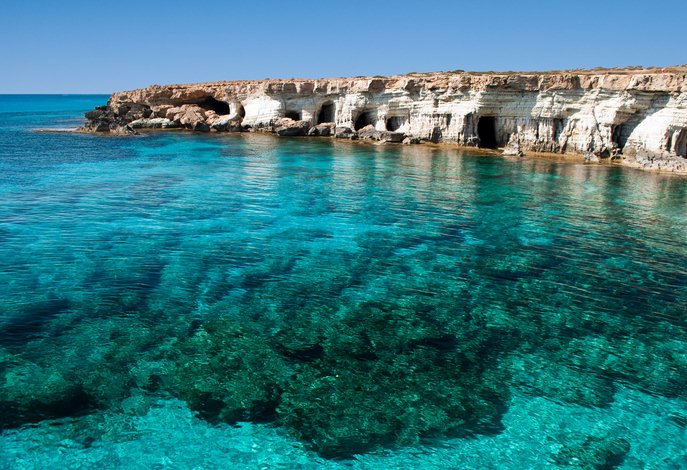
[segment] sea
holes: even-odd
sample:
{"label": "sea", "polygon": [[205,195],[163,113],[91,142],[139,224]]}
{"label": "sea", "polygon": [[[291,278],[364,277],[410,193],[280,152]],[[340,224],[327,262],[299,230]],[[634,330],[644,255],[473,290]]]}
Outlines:
{"label": "sea", "polygon": [[127,137],[75,133],[85,112],[108,101],[105,95],[0,95],[0,469],[320,469],[687,469],[687,177],[559,158],[505,158],[494,153],[448,146],[375,144],[316,138],[283,138],[255,133],[226,134],[155,131]]}

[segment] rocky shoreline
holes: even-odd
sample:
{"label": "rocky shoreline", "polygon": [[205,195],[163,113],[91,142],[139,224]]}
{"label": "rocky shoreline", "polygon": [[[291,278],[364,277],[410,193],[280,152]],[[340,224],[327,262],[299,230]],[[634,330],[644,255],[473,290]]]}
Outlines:
{"label": "rocky shoreline", "polygon": [[535,73],[468,73],[463,71],[383,77],[364,77],[312,80],[301,79],[218,82],[183,85],[155,86],[113,94],[107,105],[86,113],[86,122],[81,131],[119,135],[135,134],[142,129],[187,129],[199,132],[268,132],[283,136],[311,136],[413,144],[422,142],[445,143],[500,150],[506,155],[524,155],[530,153],[551,153],[581,155],[589,162],[613,161],[635,167],[687,173],[687,66],[656,69],[604,69]]}

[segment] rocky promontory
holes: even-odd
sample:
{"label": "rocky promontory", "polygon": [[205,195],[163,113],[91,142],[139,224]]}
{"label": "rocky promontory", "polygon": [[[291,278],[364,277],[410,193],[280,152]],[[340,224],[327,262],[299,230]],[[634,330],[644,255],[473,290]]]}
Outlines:
{"label": "rocky promontory", "polygon": [[272,132],[282,136],[315,136],[411,143],[442,142],[502,150],[505,154],[516,155],[538,152],[584,155],[587,161],[612,160],[639,167],[687,172],[687,66],[663,68],[600,69],[535,73],[471,73],[467,72],[415,73],[400,76],[323,79],[232,81],[150,87],[113,94],[107,105],[87,113],[83,131],[116,134],[134,134],[139,129],[187,129],[200,132]]}

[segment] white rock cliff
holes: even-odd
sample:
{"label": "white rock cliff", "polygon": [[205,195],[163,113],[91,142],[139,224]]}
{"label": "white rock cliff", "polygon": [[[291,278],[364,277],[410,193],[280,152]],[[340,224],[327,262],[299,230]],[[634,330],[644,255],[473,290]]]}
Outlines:
{"label": "white rock cliff", "polygon": [[687,172],[687,66],[659,69],[626,69],[536,73],[435,73],[398,76],[311,80],[303,79],[219,82],[185,85],[156,86],[113,94],[107,106],[87,113],[86,131],[121,133],[131,132],[133,128],[187,128],[199,131],[270,131],[282,135],[310,135],[352,138],[364,137],[387,141],[419,141],[444,142],[488,148],[504,148],[505,153],[515,155],[531,152],[548,152],[585,155],[589,160],[611,158],[632,166]]}

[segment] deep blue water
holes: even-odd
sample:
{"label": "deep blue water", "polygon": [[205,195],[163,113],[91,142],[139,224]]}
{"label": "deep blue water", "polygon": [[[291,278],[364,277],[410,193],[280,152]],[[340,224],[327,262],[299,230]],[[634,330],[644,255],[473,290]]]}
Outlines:
{"label": "deep blue water", "polygon": [[83,112],[106,102],[108,96],[0,96],[0,468],[598,468],[687,468],[687,177],[543,159],[510,159],[463,150],[425,146],[385,146],[249,134],[228,135],[161,132],[135,137],[110,137],[36,131],[79,126]]}

